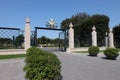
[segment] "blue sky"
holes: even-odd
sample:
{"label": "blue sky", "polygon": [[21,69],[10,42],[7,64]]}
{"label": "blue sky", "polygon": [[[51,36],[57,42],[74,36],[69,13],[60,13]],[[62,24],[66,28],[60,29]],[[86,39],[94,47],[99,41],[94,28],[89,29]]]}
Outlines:
{"label": "blue sky", "polygon": [[[0,0],[0,27],[13,27],[20,28],[23,30],[24,30],[25,22],[26,17],[29,17],[31,21],[31,30],[34,30],[34,27],[37,26],[41,27],[45,27],[46,22],[50,19],[52,18],[55,19],[55,20],[59,27],[61,22],[61,21],[65,19],[66,18],[70,18],[73,14],[85,12],[91,15],[96,14],[102,14],[107,15],[110,19],[109,27],[113,27],[116,25],[120,24],[120,9],[119,11],[120,5],[120,0],[85,0]],[[55,31],[39,30],[38,35],[38,37],[43,35],[48,37],[51,38],[57,38],[59,32]]]}

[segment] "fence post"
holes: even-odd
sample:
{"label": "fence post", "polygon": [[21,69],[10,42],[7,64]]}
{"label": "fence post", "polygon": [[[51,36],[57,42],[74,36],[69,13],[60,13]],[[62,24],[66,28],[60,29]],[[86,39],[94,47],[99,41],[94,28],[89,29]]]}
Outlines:
{"label": "fence post", "polygon": [[25,32],[25,49],[26,51],[29,47],[30,49],[30,34],[31,36],[30,29],[30,20],[31,19],[27,18],[26,19]]}

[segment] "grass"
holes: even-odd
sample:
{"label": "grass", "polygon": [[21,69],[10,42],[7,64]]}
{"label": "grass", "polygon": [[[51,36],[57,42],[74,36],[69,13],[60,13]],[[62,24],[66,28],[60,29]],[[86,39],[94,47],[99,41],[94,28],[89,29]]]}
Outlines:
{"label": "grass", "polygon": [[26,54],[15,54],[11,55],[0,55],[0,60],[2,59],[6,59],[19,58],[26,57]]}
{"label": "grass", "polygon": [[[88,51],[72,51],[75,53],[88,53]],[[116,49],[120,51],[120,48],[116,48]],[[104,50],[100,50],[100,52],[104,52]]]}

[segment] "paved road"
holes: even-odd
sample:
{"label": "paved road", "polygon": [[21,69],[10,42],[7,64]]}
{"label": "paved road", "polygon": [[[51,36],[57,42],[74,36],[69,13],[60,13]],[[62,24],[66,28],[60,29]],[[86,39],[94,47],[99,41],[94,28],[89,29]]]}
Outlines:
{"label": "paved road", "polygon": [[43,49],[45,50],[53,52],[58,56],[62,63],[62,71],[61,71],[63,78],[63,80],[120,80],[120,56],[118,57],[116,61],[112,60],[108,60],[102,58],[104,58],[104,55],[101,54],[100,53],[98,57],[91,57],[87,55],[89,54],[79,54],[77,53],[71,54],[63,52],[59,52],[54,49],[50,49],[46,48],[47,49]]}
{"label": "paved road", "polygon": [[[54,52],[58,57],[62,63],[62,69],[61,73],[63,77],[63,79],[61,80],[120,80],[120,57],[115,61],[113,60],[109,60],[103,59],[101,58],[105,56],[100,54],[98,57],[91,57],[86,55],[88,54],[79,54],[73,53],[75,54],[69,54],[64,52],[60,52],[55,49],[51,49],[45,48],[47,49],[43,49],[51,52]],[[23,72],[24,60],[25,59],[12,59],[10,60],[0,60],[0,80],[25,80],[24,77],[25,73]]]}
{"label": "paved road", "polygon": [[23,68],[25,64],[24,62],[24,58],[20,58],[22,59],[14,59],[4,60],[0,60],[0,80],[26,80],[24,78],[25,72],[23,72]]}

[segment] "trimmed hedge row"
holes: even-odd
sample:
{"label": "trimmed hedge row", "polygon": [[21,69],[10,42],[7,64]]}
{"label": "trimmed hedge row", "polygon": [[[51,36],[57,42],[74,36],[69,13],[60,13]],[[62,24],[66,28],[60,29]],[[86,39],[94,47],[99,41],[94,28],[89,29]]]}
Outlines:
{"label": "trimmed hedge row", "polygon": [[24,68],[24,69],[26,72],[25,78],[29,79],[30,80],[60,80],[61,74],[60,75],[61,69],[61,64],[60,66],[61,62],[60,61],[55,54],[51,54],[53,53],[43,51],[35,47],[32,47],[28,49],[26,54],[26,58],[25,60],[26,64]]}
{"label": "trimmed hedge row", "polygon": [[[115,48],[106,48],[106,50],[104,50],[104,55],[105,55],[107,59],[115,60],[119,55],[119,50],[118,50]],[[95,46],[91,46],[88,48],[88,52],[90,56],[97,56],[97,55],[99,52],[99,47]]]}

